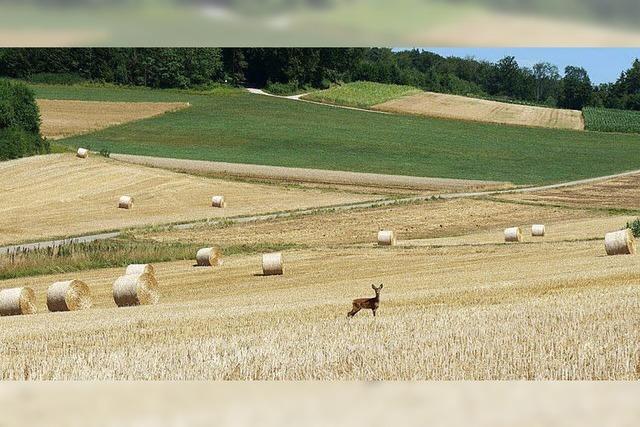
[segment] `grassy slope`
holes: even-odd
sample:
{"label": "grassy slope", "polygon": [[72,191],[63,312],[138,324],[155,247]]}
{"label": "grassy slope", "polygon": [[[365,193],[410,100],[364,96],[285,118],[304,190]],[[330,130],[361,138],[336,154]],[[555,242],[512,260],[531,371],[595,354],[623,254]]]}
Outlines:
{"label": "grassy slope", "polygon": [[383,84],[371,82],[363,82],[361,81],[334,87],[330,89],[311,93],[304,97],[304,99],[333,104],[365,108],[405,96],[417,94],[421,92],[420,90],[411,86],[387,84]]}
{"label": "grassy slope", "polygon": [[524,184],[560,181],[603,175],[640,168],[640,136],[526,128],[406,116],[398,116],[346,110],[250,94],[236,90],[221,89],[208,94],[160,90],[49,86],[33,86],[40,98],[65,99],[139,101],[187,101],[193,103],[191,108],[159,117],[141,121],[61,141],[72,146],[89,145],[93,150],[107,149],[113,152],[194,159],[395,174],[508,181]]}

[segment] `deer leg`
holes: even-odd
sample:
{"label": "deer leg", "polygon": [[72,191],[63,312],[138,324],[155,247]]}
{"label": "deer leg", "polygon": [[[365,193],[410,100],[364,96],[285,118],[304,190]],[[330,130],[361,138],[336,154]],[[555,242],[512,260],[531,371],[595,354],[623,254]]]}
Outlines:
{"label": "deer leg", "polygon": [[376,315],[376,309],[372,309],[373,316],[375,317]]}
{"label": "deer leg", "polygon": [[360,308],[359,308],[354,305],[352,310],[347,314],[347,317],[352,317],[360,311]]}

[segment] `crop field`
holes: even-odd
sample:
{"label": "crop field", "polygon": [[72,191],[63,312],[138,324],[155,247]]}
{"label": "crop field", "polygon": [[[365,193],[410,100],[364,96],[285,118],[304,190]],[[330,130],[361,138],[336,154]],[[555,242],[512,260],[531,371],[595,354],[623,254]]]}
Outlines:
{"label": "crop field", "polygon": [[409,86],[377,83],[373,82],[356,82],[338,86],[325,90],[310,93],[302,98],[308,100],[332,104],[342,105],[355,107],[366,108],[392,100],[406,96],[421,93],[419,89]]}
{"label": "crop field", "polygon": [[372,106],[374,110],[398,113],[403,113],[451,119],[537,127],[562,129],[583,130],[585,126],[581,111],[575,110],[558,109],[507,103],[447,94],[428,92],[422,92],[414,95],[392,100]]}
{"label": "crop field", "polygon": [[[377,199],[374,195],[286,187],[198,177],[118,162],[98,156],[91,156],[87,159],[79,159],[69,153],[27,158],[0,163],[0,185],[4,202],[0,210],[0,244],[15,243],[139,226],[282,211]],[[129,210],[116,208],[121,195],[134,196],[134,207]],[[211,208],[211,196],[224,195],[229,204],[223,209]]]}
{"label": "crop field", "polygon": [[90,101],[58,100],[40,99],[38,103],[42,122],[41,129],[42,135],[50,139],[57,139],[91,132],[108,127],[163,114],[169,111],[175,111],[189,106],[185,103],[161,103],[139,102],[134,103]]}
{"label": "crop field", "polygon": [[[605,257],[602,239],[549,240],[516,245],[502,243],[501,229],[480,233],[494,243],[476,244],[477,238],[456,237],[460,242],[446,246],[416,239],[391,248],[380,248],[370,244],[326,246],[285,251],[285,276],[260,277],[260,255],[228,255],[223,266],[210,269],[195,268],[191,260],[155,264],[162,295],[159,305],[130,308],[114,308],[110,285],[124,270],[111,268],[0,281],[1,288],[28,285],[36,290],[40,314],[2,318],[0,364],[3,379],[503,379],[598,379],[639,380],[638,315],[640,311],[640,257]],[[50,282],[73,276],[90,283],[96,307],[86,311],[46,314],[43,295]],[[385,283],[377,318],[365,311],[349,321],[345,316],[352,298],[372,295],[370,284]],[[582,220],[577,220],[564,231],[582,230]],[[609,227],[623,222],[625,218],[609,218]]]}
{"label": "crop field", "polygon": [[605,181],[572,187],[547,190],[531,193],[507,195],[501,195],[499,198],[532,203],[586,208],[640,210],[640,174],[633,174]]}
{"label": "crop field", "polygon": [[121,89],[110,87],[62,86],[34,85],[39,99],[66,99],[127,102],[189,102],[192,107],[157,117],[108,128],[97,132],[60,140],[71,147],[88,146],[97,151],[104,149],[116,153],[214,161],[417,176],[500,181],[524,184],[555,182],[603,175],[640,168],[640,135],[632,135],[522,127],[398,115],[385,115],[367,112],[345,110],[326,106],[250,94],[239,90],[222,88],[206,92],[169,90]]}
{"label": "crop field", "polygon": [[583,110],[586,130],[607,132],[640,133],[640,112],[636,111],[586,107]]}
{"label": "crop field", "polygon": [[537,222],[560,221],[582,218],[601,218],[605,213],[540,206],[529,206],[520,204],[471,199],[447,200],[442,200],[387,207],[371,208],[352,211],[334,212],[299,216],[249,224],[234,224],[223,227],[199,226],[189,230],[143,230],[132,232],[136,239],[166,244],[181,242],[201,242],[211,235],[216,235],[223,241],[233,245],[263,243],[295,244],[309,246],[331,246],[350,244],[365,244],[375,241],[377,231],[381,229],[391,229],[397,232],[401,241],[407,239],[423,239],[461,235],[489,230],[502,229],[514,224],[529,224]]}

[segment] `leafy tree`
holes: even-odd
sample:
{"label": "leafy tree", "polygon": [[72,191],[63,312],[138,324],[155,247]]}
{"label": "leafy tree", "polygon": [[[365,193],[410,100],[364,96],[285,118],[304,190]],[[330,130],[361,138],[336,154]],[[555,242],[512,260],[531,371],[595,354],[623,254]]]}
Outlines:
{"label": "leafy tree", "polygon": [[562,89],[559,101],[560,105],[564,108],[576,109],[580,110],[591,101],[593,90],[591,82],[586,70],[582,67],[568,66],[565,69],[565,75],[562,81]]}
{"label": "leafy tree", "polygon": [[26,86],[20,83],[12,83],[0,80],[0,160],[12,159],[24,156],[48,152],[49,148],[48,143],[39,136],[40,117],[33,92]]}
{"label": "leafy tree", "polygon": [[535,84],[535,98],[538,102],[546,100],[550,97],[554,97],[557,92],[559,86],[560,76],[557,66],[546,62],[541,62],[534,65],[532,71]]}

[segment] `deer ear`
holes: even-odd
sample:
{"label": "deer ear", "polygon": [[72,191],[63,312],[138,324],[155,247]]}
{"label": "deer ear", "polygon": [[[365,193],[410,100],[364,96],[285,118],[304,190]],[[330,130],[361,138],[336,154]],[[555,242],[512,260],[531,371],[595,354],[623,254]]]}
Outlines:
{"label": "deer ear", "polygon": [[374,284],[370,285],[372,286],[372,289],[376,290],[376,288]]}
{"label": "deer ear", "polygon": [[383,284],[380,284],[379,290],[380,289],[384,288],[383,287]]}

